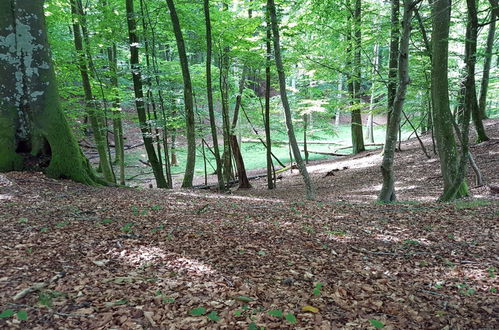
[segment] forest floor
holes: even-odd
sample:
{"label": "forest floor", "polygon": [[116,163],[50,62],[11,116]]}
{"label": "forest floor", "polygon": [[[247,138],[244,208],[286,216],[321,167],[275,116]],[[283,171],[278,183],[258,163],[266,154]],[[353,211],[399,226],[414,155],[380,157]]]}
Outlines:
{"label": "forest floor", "polygon": [[[54,180],[37,173],[0,173],[0,328],[66,328],[99,329],[103,328],[224,329],[336,329],[380,328],[389,329],[498,329],[498,254],[499,200],[487,187],[471,187],[472,198],[453,203],[435,203],[442,185],[435,157],[427,160],[415,140],[402,143],[402,152],[397,153],[396,177],[399,203],[388,205],[372,204],[381,183],[379,171],[379,151],[311,164],[310,171],[318,189],[318,201],[310,202],[303,199],[303,187],[296,171],[283,173],[276,190],[267,192],[264,180],[252,181],[253,189],[222,195],[207,191],[91,187],[63,180]],[[491,120],[486,122],[493,141],[473,146],[472,151],[488,183],[499,184],[499,120]],[[431,153],[431,139],[424,139]]]}

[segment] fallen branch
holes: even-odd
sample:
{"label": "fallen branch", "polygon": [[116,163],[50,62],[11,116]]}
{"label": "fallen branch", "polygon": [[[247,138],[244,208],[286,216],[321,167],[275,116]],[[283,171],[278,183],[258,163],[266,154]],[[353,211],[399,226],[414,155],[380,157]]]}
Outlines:
{"label": "fallen branch", "polygon": [[[218,183],[213,183],[215,184],[211,184],[205,185],[206,184],[192,186],[193,189],[210,189],[218,186]],[[266,177],[267,176],[266,172],[265,174],[261,174],[249,177],[248,176],[248,180],[253,180]],[[282,168],[276,171],[275,173],[278,174],[297,167],[289,166],[288,167]],[[237,184],[239,182],[238,178],[234,180],[230,181],[226,184],[230,186]],[[280,177],[276,178],[279,179]]]}
{"label": "fallen branch", "polygon": [[54,276],[47,282],[39,282],[32,285],[32,286],[22,290],[13,297],[13,301],[16,301],[21,299],[27,295],[34,292],[41,290],[53,283],[57,282],[57,281],[62,278],[67,274],[64,272],[60,272]]}
{"label": "fallen branch", "polygon": [[[325,155],[338,156],[349,156],[348,154],[344,154],[332,152],[321,151],[317,151],[307,150],[308,153],[319,154]],[[304,151],[304,149],[300,149],[300,151]]]}

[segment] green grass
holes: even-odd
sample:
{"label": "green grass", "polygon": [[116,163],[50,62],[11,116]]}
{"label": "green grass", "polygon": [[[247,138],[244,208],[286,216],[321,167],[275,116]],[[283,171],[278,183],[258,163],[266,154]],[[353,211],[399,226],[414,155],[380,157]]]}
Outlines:
{"label": "green grass", "polygon": [[[308,150],[326,152],[332,152],[339,148],[350,144],[351,136],[349,124],[336,127],[331,125],[331,129],[311,129],[307,136],[307,141],[333,141],[338,144],[308,144]],[[261,169],[266,168],[266,148],[259,142],[243,142],[241,147],[246,170]],[[273,144],[272,151],[277,158],[285,164],[289,164],[290,160],[290,154],[288,144],[274,143],[288,140],[287,133],[275,131],[272,135]],[[177,157],[179,166],[172,167],[172,175],[181,174],[185,171],[186,153],[186,148],[177,148]],[[126,154],[126,162],[128,165],[137,164],[139,159],[146,161],[147,157],[145,151],[141,151]],[[202,147],[198,145],[195,172],[196,175],[204,175],[204,164],[202,152]],[[207,170],[209,174],[214,173],[215,161],[213,156],[209,150],[205,148],[207,163]],[[375,126],[375,142],[380,143],[384,142],[385,126]],[[329,159],[333,159],[333,156],[309,153],[309,160]],[[303,131],[297,127],[296,134],[298,141],[303,141]],[[344,149],[339,152],[347,154],[351,153],[351,149]],[[135,171],[128,171],[128,176],[133,175]],[[258,138],[254,135],[245,138],[255,139]],[[403,136],[407,137],[409,133],[404,131]],[[279,168],[278,164],[274,159],[274,165]],[[372,149],[376,147],[368,147],[368,149]],[[301,150],[304,146],[300,144]],[[303,151],[301,156],[305,157]],[[265,138],[262,134],[261,138]]]}

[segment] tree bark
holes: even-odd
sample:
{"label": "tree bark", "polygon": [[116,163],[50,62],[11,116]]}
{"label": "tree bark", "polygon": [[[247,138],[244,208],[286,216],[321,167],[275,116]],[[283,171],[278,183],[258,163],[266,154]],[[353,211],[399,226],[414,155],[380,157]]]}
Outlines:
{"label": "tree bark", "polygon": [[399,51],[398,66],[398,86],[392,108],[390,121],[388,123],[381,171],[383,176],[383,184],[378,199],[381,202],[392,202],[396,200],[394,181],[395,183],[393,167],[398,129],[400,125],[400,120],[403,109],[407,87],[410,81],[409,74],[409,43],[411,31],[411,24],[413,13],[413,3],[408,0],[404,0],[403,31],[400,41],[400,47],[397,47]]}
{"label": "tree bark", "polygon": [[108,150],[107,141],[105,138],[103,133],[107,131],[107,127],[103,127],[102,123],[103,123],[100,112],[96,107],[96,103],[94,98],[90,81],[89,70],[87,63],[89,52],[84,50],[80,21],[84,14],[80,2],[72,0],[70,1],[72,16],[74,40],[74,44],[78,57],[78,63],[82,80],[82,84],[85,96],[86,106],[86,111],[91,125],[96,146],[99,156],[100,169],[101,169],[104,176],[104,179],[110,182],[115,182],[115,179],[110,160],[108,156]]}
{"label": "tree bark", "polygon": [[361,95],[360,91],[361,85],[361,0],[355,0],[354,18],[354,26],[353,51],[354,55],[353,68],[353,99],[356,104],[354,110],[352,110],[351,119],[352,143],[354,155],[355,154],[365,151],[362,120],[360,107],[361,103]]}
{"label": "tree bark", "polygon": [[439,154],[441,171],[444,183],[443,192],[439,199],[441,201],[448,201],[468,195],[468,189],[466,181],[456,182],[458,171],[458,159],[456,147],[456,143],[453,132],[453,120],[449,105],[448,64],[448,43],[450,22],[451,4],[451,0],[440,0],[432,2],[432,73],[433,122],[438,153]]}
{"label": "tree bark", "polygon": [[484,119],[488,118],[486,110],[487,93],[488,91],[490,72],[494,42],[496,27],[496,22],[497,16],[495,15],[495,11],[492,11],[491,20],[489,27],[487,39],[484,59],[483,74],[481,84],[480,94],[479,99],[478,105],[480,117]]}
{"label": "tree bark", "polygon": [[292,151],[296,161],[297,165],[305,183],[307,199],[311,200],[315,199],[315,189],[312,183],[306,167],[300,153],[293,127],[291,110],[289,104],[287,96],[285,74],[281,54],[279,30],[275,5],[274,0],[267,0],[267,10],[269,11],[273,35],[274,53],[279,80],[281,98],[284,109],[289,141]]}
{"label": "tree bark", "polygon": [[166,0],[170,13],[171,20],[176,40],[182,71],[184,86],[184,103],[186,118],[186,130],[188,147],[187,154],[187,159],[185,173],[182,185],[183,188],[187,188],[192,187],[192,183],[194,174],[196,155],[195,124],[194,107],[192,86],[184,40],[175,6],[173,0]]}
{"label": "tree bark", "polygon": [[272,29],[270,19],[270,14],[268,10],[266,10],[266,60],[265,75],[266,79],[265,84],[265,103],[264,120],[266,143],[266,154],[267,176],[267,189],[274,189],[275,187],[272,172],[273,167],[272,156],[271,144],[270,117],[270,100],[271,78],[271,65],[272,47],[271,43],[272,35]]}
{"label": "tree bark", "polygon": [[207,97],[211,131],[214,149],[214,154],[216,162],[216,169],[218,181],[218,185],[220,190],[225,190],[225,186],[222,171],[222,164],[220,156],[220,152],[218,142],[216,123],[214,109],[213,100],[212,77],[212,72],[211,68],[212,62],[212,39],[211,26],[210,11],[209,0],[204,0],[204,9],[206,29],[207,54],[206,61],[206,69],[207,91]]}
{"label": "tree bark", "polygon": [[72,134],[60,106],[56,80],[47,39],[47,32],[43,7],[44,1],[27,1],[9,0],[0,2],[0,64],[0,144],[0,171],[25,170],[43,170],[48,175],[55,178],[67,178],[87,184],[105,184],[105,182],[97,177],[84,156]]}
{"label": "tree bark", "polygon": [[156,182],[158,188],[167,188],[168,186],[153,145],[152,133],[148,127],[147,122],[147,117],[144,102],[144,97],[141,70],[139,60],[139,39],[136,32],[137,28],[133,4],[133,0],[126,0],[127,22],[128,26],[130,49],[130,62],[132,70],[132,77],[133,81],[136,107],[138,115],[141,132],[149,161],[153,170]]}

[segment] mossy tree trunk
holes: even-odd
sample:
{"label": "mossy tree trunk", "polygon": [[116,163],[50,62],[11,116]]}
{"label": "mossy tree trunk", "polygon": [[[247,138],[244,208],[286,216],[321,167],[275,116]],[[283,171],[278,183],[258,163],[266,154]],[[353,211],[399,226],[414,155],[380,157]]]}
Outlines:
{"label": "mossy tree trunk", "polygon": [[451,8],[451,0],[440,0],[432,2],[432,70],[431,74],[432,80],[433,116],[433,122],[437,147],[440,160],[441,171],[444,183],[444,191],[438,200],[447,201],[469,195],[466,180],[458,180],[458,156],[456,148],[456,143],[453,131],[453,120],[449,104],[448,65],[448,44]]}
{"label": "mossy tree trunk", "polygon": [[281,98],[284,110],[289,141],[292,152],[304,181],[306,190],[306,195],[309,200],[315,199],[315,190],[307,169],[300,152],[294,131],[291,111],[287,95],[285,73],[281,54],[280,43],[280,37],[275,4],[273,0],[267,0],[267,9],[269,12],[273,35],[274,53],[279,82]]}
{"label": "mossy tree trunk", "polygon": [[43,9],[43,1],[6,0],[0,2],[0,72],[0,106],[0,171],[40,169],[50,176],[57,178],[68,178],[78,182],[89,184],[106,183],[95,175],[73,136],[61,109],[54,70],[50,55]]}
{"label": "mossy tree trunk", "polygon": [[180,24],[173,0],[166,0],[170,13],[173,30],[175,35],[182,72],[184,87],[184,101],[186,124],[187,145],[188,144],[186,167],[182,187],[184,188],[188,188],[192,187],[195,166],[196,154],[195,123],[194,106],[192,86],[186,50]]}

